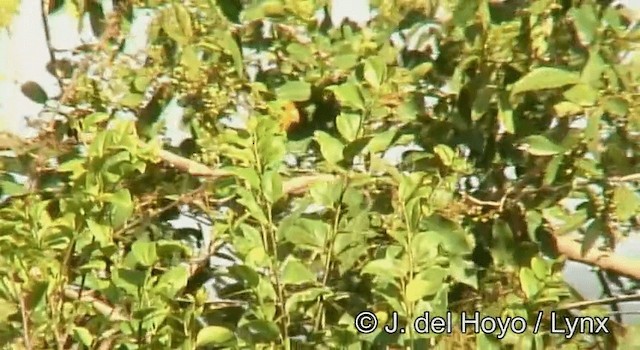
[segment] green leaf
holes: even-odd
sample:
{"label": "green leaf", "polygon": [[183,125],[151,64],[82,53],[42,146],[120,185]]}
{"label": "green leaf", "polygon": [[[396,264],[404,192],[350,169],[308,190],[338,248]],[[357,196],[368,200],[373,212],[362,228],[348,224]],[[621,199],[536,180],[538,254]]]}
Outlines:
{"label": "green leaf", "polygon": [[564,160],[564,155],[555,155],[547,165],[544,172],[543,183],[545,185],[552,185],[555,180],[558,174],[558,172]]}
{"label": "green leaf", "polygon": [[640,208],[640,198],[637,193],[626,186],[619,186],[615,188],[613,196],[613,202],[615,206],[615,211],[616,215],[619,220],[624,221],[628,220],[632,217],[637,214]]}
{"label": "green leaf", "polygon": [[276,92],[278,99],[293,101],[305,101],[309,99],[311,94],[311,86],[309,83],[302,81],[289,81],[284,84],[276,89]]}
{"label": "green leaf", "polygon": [[290,257],[283,263],[282,279],[282,283],[287,284],[291,284],[295,285],[307,283],[312,283],[316,281],[316,276],[301,262],[295,258]]}
{"label": "green leaf", "polygon": [[296,248],[309,248],[317,250],[323,249],[329,230],[329,225],[323,221],[300,218],[295,220],[295,224],[289,225],[283,228],[285,239],[298,247]]}
{"label": "green leaf", "polygon": [[16,183],[13,181],[0,181],[0,193],[3,195],[15,196],[25,194],[29,192],[29,189],[24,185]]}
{"label": "green leaf", "polygon": [[540,288],[540,281],[536,277],[534,272],[529,268],[524,267],[520,269],[519,278],[522,290],[525,294],[527,298],[531,299],[539,292]]}
{"label": "green leaf", "polygon": [[130,108],[136,108],[140,106],[144,100],[144,95],[139,93],[128,93],[120,100],[120,104],[125,107]]}
{"label": "green leaf", "polygon": [[553,108],[554,113],[559,117],[566,117],[575,116],[583,113],[583,108],[579,105],[572,102],[567,101],[563,101],[554,105]]}
{"label": "green leaf", "polygon": [[242,52],[232,34],[227,32],[220,33],[222,39],[220,42],[225,51],[230,54],[233,60],[234,65],[235,69],[239,76],[244,76],[244,64]]}
{"label": "green leaf", "polygon": [[524,92],[531,91],[559,88],[564,86],[576,84],[580,82],[580,76],[576,73],[556,68],[546,67],[540,67],[529,72],[514,84],[511,93],[513,95]]}
{"label": "green leaf", "polygon": [[507,92],[500,92],[498,100],[498,118],[502,127],[506,133],[513,134],[515,133],[515,126],[513,118],[513,108],[509,100]]}
{"label": "green leaf", "polygon": [[293,42],[287,46],[287,52],[289,53],[290,57],[302,63],[309,63],[313,61],[313,52],[309,46],[305,45],[295,42]]}
{"label": "green leaf", "polygon": [[186,67],[186,79],[191,81],[192,80],[196,80],[200,75],[200,70],[201,62],[198,56],[198,54],[194,45],[191,45],[184,47],[181,57],[181,64]]}
{"label": "green leaf", "polygon": [[492,231],[493,244],[492,245],[492,254],[495,261],[498,266],[503,265],[509,265],[513,263],[513,248],[516,246],[513,234],[508,224],[504,220],[497,219],[494,223]]}
{"label": "green leaf", "polygon": [[238,188],[237,192],[241,199],[238,199],[238,203],[239,203],[245,207],[253,217],[257,219],[260,223],[265,224],[269,223],[263,210],[257,203],[255,198],[252,193],[243,188]]}
{"label": "green leaf", "polygon": [[152,266],[158,259],[155,242],[141,241],[140,240],[133,243],[131,250],[133,255],[138,263],[145,266]]}
{"label": "green leaf", "polygon": [[334,57],[333,58],[333,62],[332,66],[336,68],[337,69],[345,70],[349,70],[355,67],[358,63],[358,59],[359,59],[358,55],[354,54],[341,54],[343,55],[338,55]]}
{"label": "green leaf", "polygon": [[386,151],[391,144],[393,140],[396,135],[397,131],[394,127],[383,132],[376,134],[368,143],[366,147],[366,151],[370,153],[375,153],[379,152]]}
{"label": "green leaf", "polygon": [[536,256],[532,258],[531,263],[531,268],[537,278],[542,280],[548,276],[550,272],[547,263],[541,258]]}
{"label": "green leaf", "polygon": [[256,171],[252,168],[246,168],[234,167],[229,169],[231,172],[240,178],[246,181],[252,188],[257,190],[260,189],[260,180],[259,176]]}
{"label": "green leaf", "polygon": [[431,62],[424,62],[411,69],[411,72],[415,78],[422,78],[427,74],[433,69],[433,63]]}
{"label": "green leaf", "polygon": [[561,235],[570,233],[575,231],[582,227],[588,219],[588,215],[586,210],[578,210],[573,214],[566,217],[562,226],[558,228],[556,234]]}
{"label": "green leaf", "polygon": [[453,22],[457,27],[466,28],[466,24],[475,16],[478,10],[479,6],[479,2],[471,2],[462,0],[455,2],[455,7],[453,10]]}
{"label": "green leaf", "polygon": [[581,83],[576,85],[564,92],[563,96],[569,101],[581,106],[592,106],[596,103],[598,96],[598,91],[589,85],[587,84]]}
{"label": "green leaf", "polygon": [[572,8],[569,12],[569,14],[572,18],[578,32],[582,37],[582,38],[587,44],[591,43],[594,39],[596,35],[599,24],[598,16],[595,9],[593,5],[589,4],[584,4],[577,8]]}
{"label": "green leaf", "polygon": [[607,66],[601,55],[599,53],[597,47],[592,47],[589,51],[589,57],[582,71],[581,76],[581,80],[586,83],[595,88],[597,88],[601,85],[600,81],[605,70],[606,70]]}
{"label": "green leaf", "polygon": [[27,300],[29,306],[35,310],[40,308],[46,305],[46,300],[47,292],[49,288],[49,281],[34,281],[32,286]]}
{"label": "green leaf", "polygon": [[370,86],[376,90],[378,90],[385,79],[386,73],[386,65],[384,61],[379,57],[371,57],[364,61],[364,65],[363,74],[365,79]]}
{"label": "green leaf", "polygon": [[85,128],[90,127],[108,120],[110,118],[108,113],[100,112],[96,112],[86,116],[83,120],[83,125]]}
{"label": "green leaf", "polygon": [[187,44],[193,34],[192,24],[190,14],[184,5],[176,3],[173,4],[166,7],[162,14],[162,27],[169,37],[180,44]]}
{"label": "green leaf", "polygon": [[134,206],[130,192],[126,189],[121,189],[114,193],[107,196],[107,199],[112,204],[111,219],[111,224],[115,227],[119,227],[125,224],[128,219],[132,216],[134,210]]}
{"label": "green leaf", "polygon": [[263,193],[265,197],[270,203],[274,203],[278,201],[283,195],[283,190],[282,179],[277,170],[271,170],[264,173],[262,177],[262,187]]}
{"label": "green leaf", "polygon": [[129,269],[125,269],[121,268],[116,270],[118,271],[112,276],[113,282],[115,286],[121,288],[127,292],[133,294],[137,294],[138,290],[144,286],[147,277],[147,273],[143,271]]}
{"label": "green leaf", "polygon": [[482,118],[489,109],[496,89],[490,87],[486,87],[479,90],[475,99],[472,106],[472,111],[471,116],[473,121],[476,121]]}
{"label": "green leaf", "polygon": [[37,83],[32,81],[29,81],[21,85],[21,90],[24,95],[34,102],[41,104],[47,103],[48,97],[44,89]]}
{"label": "green leaf", "polygon": [[340,103],[341,105],[353,108],[359,110],[364,110],[364,101],[362,95],[361,95],[359,86],[355,83],[350,81],[343,84],[336,86],[332,86],[328,88],[331,92],[332,91]]}
{"label": "green leaf", "polygon": [[74,326],[73,328],[73,332],[74,338],[78,341],[79,341],[84,345],[90,348],[93,343],[94,339],[94,338],[90,331],[84,327],[80,327]]}
{"label": "green leaf", "polygon": [[351,113],[342,113],[336,117],[336,125],[338,130],[343,138],[349,142],[354,141],[357,137],[358,132],[360,127],[361,119],[362,119],[360,115]]}
{"label": "green leaf", "polygon": [[175,266],[168,271],[163,274],[158,281],[157,288],[163,292],[166,297],[170,298],[174,298],[179,291],[187,286],[188,281],[189,277],[189,272],[185,266]]}
{"label": "green leaf", "polygon": [[450,257],[449,265],[449,269],[451,276],[454,280],[468,285],[476,289],[478,288],[478,277],[477,270],[473,262],[466,259],[459,255],[455,255]]}
{"label": "green leaf", "polygon": [[18,12],[20,3],[20,0],[3,0],[0,4],[0,29],[3,29],[11,24],[14,17]]}
{"label": "green leaf", "polygon": [[[408,283],[406,289],[406,297],[409,302],[413,302],[421,299],[427,296],[435,295],[439,291],[443,284],[443,280],[446,276],[446,272],[443,268],[435,267],[429,269],[422,274],[426,277],[419,278],[415,278]],[[430,278],[426,278],[427,275]]]}
{"label": "green leaf", "polygon": [[326,161],[333,164],[337,163],[343,159],[343,155],[344,145],[338,139],[323,131],[315,131],[314,138],[320,147],[321,152],[323,156]]}
{"label": "green leaf", "polygon": [[317,301],[320,296],[326,296],[331,295],[330,291],[326,288],[309,288],[309,289],[302,291],[294,293],[287,298],[285,309],[289,312],[293,312],[298,305],[301,304],[310,302]]}
{"label": "green leaf", "polygon": [[535,156],[548,156],[557,154],[565,152],[566,150],[560,146],[554,143],[548,139],[544,136],[540,135],[533,135],[527,137],[522,140],[522,145],[519,147],[526,152]]}
{"label": "green leaf", "polygon": [[442,144],[438,145],[434,147],[434,152],[445,166],[450,167],[453,163],[454,159],[455,161],[456,156],[455,152],[449,146]]}
{"label": "green leaf", "polygon": [[470,253],[475,245],[471,240],[467,233],[456,224],[438,215],[433,215],[424,221],[425,229],[433,232],[433,234],[437,236],[444,249],[451,254],[466,254]]}
{"label": "green leaf", "polygon": [[597,241],[599,237],[603,234],[605,227],[604,223],[600,218],[596,218],[590,223],[585,232],[584,238],[583,238],[581,246],[581,254],[587,254],[591,249]]}
{"label": "green leaf", "polygon": [[628,104],[624,99],[617,97],[613,97],[605,100],[603,106],[605,111],[614,115],[622,117],[627,115],[629,112],[629,108]]}
{"label": "green leaf", "polygon": [[267,343],[271,343],[279,339],[280,333],[278,327],[278,325],[271,321],[263,320],[252,320],[254,321],[249,321],[243,324],[239,327],[238,332],[242,334],[252,334],[256,335],[261,342]]}
{"label": "green leaf", "polygon": [[101,4],[97,2],[86,2],[87,7],[86,11],[89,15],[90,24],[92,29],[96,36],[101,36],[104,31],[105,27],[106,20],[104,12]]}
{"label": "green leaf", "polygon": [[403,276],[404,272],[398,263],[398,262],[393,259],[376,259],[378,260],[373,260],[367,263],[361,271],[362,274],[370,274],[374,275],[378,277],[387,278],[399,278]]}
{"label": "green leaf", "polygon": [[0,299],[0,322],[6,322],[8,318],[17,313],[19,309],[17,305],[12,302],[8,302],[2,299]]}
{"label": "green leaf", "polygon": [[406,174],[402,174],[399,182],[398,191],[398,195],[400,200],[405,203],[411,199],[415,197],[415,194],[421,183],[423,178],[424,178],[424,174],[417,172]]}
{"label": "green leaf", "polygon": [[502,349],[501,343],[493,336],[487,333],[480,332],[476,336],[476,349],[489,350],[498,350]]}
{"label": "green leaf", "polygon": [[206,346],[219,345],[224,344],[234,339],[235,335],[230,329],[224,327],[218,326],[207,326],[200,330],[197,335],[196,340],[196,346],[199,347]]}
{"label": "green leaf", "polygon": [[106,264],[104,261],[100,260],[90,260],[90,261],[83,265],[79,267],[79,270],[84,273],[87,273],[96,271],[100,271],[106,268]]}
{"label": "green leaf", "polygon": [[243,9],[243,3],[239,0],[216,0],[217,6],[228,19],[234,23],[240,23],[240,19],[239,16]]}
{"label": "green leaf", "polygon": [[343,190],[343,181],[332,181],[330,182],[320,182],[313,184],[309,191],[311,196],[314,200],[315,203],[325,206],[332,207],[338,201]]}

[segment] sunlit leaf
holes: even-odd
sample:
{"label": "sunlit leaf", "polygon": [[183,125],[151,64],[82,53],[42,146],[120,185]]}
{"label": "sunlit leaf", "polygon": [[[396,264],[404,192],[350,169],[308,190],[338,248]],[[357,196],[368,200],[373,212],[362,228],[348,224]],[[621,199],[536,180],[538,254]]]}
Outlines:
{"label": "sunlit leaf", "polygon": [[514,84],[511,91],[512,95],[524,92],[531,91],[558,88],[579,83],[580,77],[578,73],[556,68],[548,67],[540,67],[529,72]]}

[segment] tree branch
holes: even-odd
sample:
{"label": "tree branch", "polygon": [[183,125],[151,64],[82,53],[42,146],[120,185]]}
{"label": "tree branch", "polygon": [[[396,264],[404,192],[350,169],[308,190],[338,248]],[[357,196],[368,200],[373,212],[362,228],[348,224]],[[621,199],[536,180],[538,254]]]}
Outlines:
{"label": "tree branch", "polygon": [[552,235],[555,245],[556,251],[560,254],[565,256],[571,260],[588,264],[616,274],[636,280],[640,280],[640,260],[623,257],[616,254],[595,249],[591,249],[583,255],[581,251],[581,244],[573,239],[566,236]]}
{"label": "tree branch", "polygon": [[81,294],[80,288],[73,286],[67,286],[64,290],[64,295],[68,298],[74,300],[78,300],[84,302],[90,303],[98,312],[106,317],[108,317],[110,321],[125,321],[129,319],[121,309],[117,306],[113,306],[106,302],[101,300],[97,297],[93,295],[94,293],[90,291],[85,291]]}

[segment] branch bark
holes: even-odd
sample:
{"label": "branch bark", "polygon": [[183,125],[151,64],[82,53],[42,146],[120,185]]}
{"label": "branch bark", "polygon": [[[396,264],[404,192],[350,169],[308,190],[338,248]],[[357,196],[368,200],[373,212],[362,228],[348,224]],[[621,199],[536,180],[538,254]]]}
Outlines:
{"label": "branch bark", "polygon": [[640,259],[635,259],[623,257],[610,252],[603,251],[595,249],[591,249],[583,255],[581,251],[581,244],[571,238],[564,236],[552,235],[555,245],[556,251],[560,254],[565,256],[571,260],[584,263],[593,266],[597,266],[603,270],[636,280],[640,280]]}

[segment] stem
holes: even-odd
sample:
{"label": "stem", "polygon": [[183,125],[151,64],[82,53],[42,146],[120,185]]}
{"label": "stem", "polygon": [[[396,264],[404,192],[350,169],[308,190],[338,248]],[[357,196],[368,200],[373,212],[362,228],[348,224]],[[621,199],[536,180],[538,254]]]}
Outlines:
{"label": "stem", "polygon": [[[267,200],[266,203],[269,225],[267,232],[269,235],[268,240],[271,244],[271,248],[273,260],[270,259],[271,263],[271,268],[278,297],[278,303],[281,310],[281,324],[283,340],[285,348],[289,348],[289,339],[288,335],[289,317],[288,313],[286,312],[284,288],[280,281],[279,275],[280,271],[280,265],[278,259],[276,239],[276,231],[273,229],[272,206]],[[266,250],[268,247],[264,246]]]}
{"label": "stem", "polygon": [[[324,265],[323,278],[322,283],[323,287],[326,287],[330,273],[331,269],[333,252],[336,237],[338,232],[339,224],[342,213],[342,197],[344,193],[343,189],[340,199],[334,218],[332,229],[325,241],[324,246],[328,249]],[[322,300],[318,298],[317,305],[318,310],[317,312],[314,326],[314,330],[319,331],[321,328],[324,310]]]}
{"label": "stem", "polygon": [[54,49],[51,41],[51,37],[49,25],[48,20],[48,9],[45,7],[46,1],[41,1],[41,17],[43,24],[45,39],[52,67],[52,72],[57,81],[61,91],[62,92],[64,85],[59,73],[58,70],[57,60],[54,53]]}
{"label": "stem", "polygon": [[[413,228],[408,218],[406,208],[404,203],[401,204],[402,208],[403,214],[407,229],[407,246],[406,248],[408,256],[409,262],[409,266],[410,270],[407,285],[413,280],[415,272],[414,269],[414,259],[412,250],[413,236]],[[406,295],[406,285],[403,289],[404,293],[405,304],[407,309],[408,322],[410,323],[414,316],[414,303],[407,300]],[[413,347],[415,340],[413,329],[410,325],[409,329],[409,333],[411,348]]]}
{"label": "stem", "polygon": [[[272,213],[272,204],[265,198],[263,193],[261,193],[262,201],[266,207],[267,212],[268,228],[262,227],[263,244],[266,252],[271,251],[270,268],[273,279],[274,286],[277,294],[277,303],[281,313],[279,322],[284,345],[286,349],[290,348],[288,333],[289,319],[286,309],[285,302],[285,295],[283,286],[280,282],[280,265],[278,259],[277,244]],[[260,154],[256,146],[257,135],[252,131],[252,149],[254,156],[256,169],[259,175],[260,183],[263,184],[263,168],[261,163]]]}
{"label": "stem", "polygon": [[20,293],[19,304],[20,304],[23,332],[24,345],[27,350],[31,350],[32,348],[31,342],[29,334],[30,333],[29,324],[29,312],[27,308],[23,294],[21,289]]}

